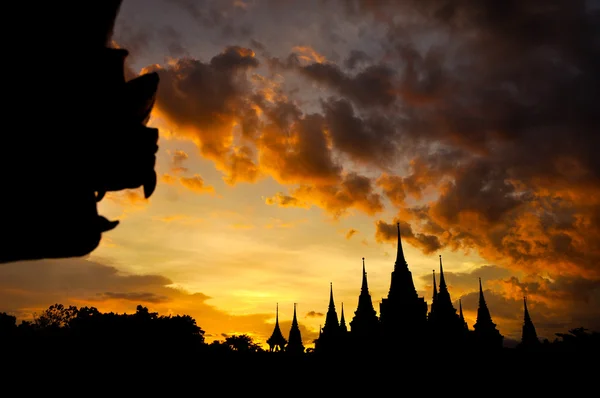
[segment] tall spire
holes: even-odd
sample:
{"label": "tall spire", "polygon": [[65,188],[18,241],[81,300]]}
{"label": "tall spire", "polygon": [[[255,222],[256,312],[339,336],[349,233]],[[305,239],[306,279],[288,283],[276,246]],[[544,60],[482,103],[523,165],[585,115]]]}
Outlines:
{"label": "tall spire", "polygon": [[329,309],[335,309],[334,299],[333,297],[332,282],[330,282],[330,294]]}
{"label": "tall spire", "polygon": [[486,303],[483,291],[482,285],[481,278],[479,278],[479,304],[477,316],[477,320],[476,325],[482,322],[488,323],[492,321],[490,313]]}
{"label": "tall spire", "polygon": [[344,314],[344,310],[343,301],[341,304],[341,311],[340,326],[340,330],[343,332],[348,332],[347,326],[345,320]]}
{"label": "tall spire", "polygon": [[481,306],[482,302],[485,306],[485,298],[484,298],[482,286],[481,277],[479,277],[479,303]]}
{"label": "tall spire", "polygon": [[368,294],[368,286],[367,275],[365,267],[365,259],[363,256],[362,260],[363,272],[362,278],[361,293],[366,291]]}
{"label": "tall spire", "polygon": [[350,322],[351,334],[356,337],[359,344],[364,344],[372,346],[373,340],[379,331],[379,321],[376,314],[368,288],[367,276],[364,256],[362,259],[362,280],[361,291],[359,296],[357,308],[354,317]]}
{"label": "tall spire", "polygon": [[479,278],[479,306],[477,314],[477,319],[474,325],[474,331],[479,340],[480,344],[494,348],[502,348],[503,337],[496,328],[496,324],[492,320],[491,315],[486,303],[481,282],[481,278]]}
{"label": "tall spire", "polygon": [[538,339],[536,330],[534,325],[530,317],[527,306],[527,299],[524,295],[524,322],[522,330],[522,334],[521,345],[526,346],[533,346],[539,344],[539,340]]}
{"label": "tall spire", "polygon": [[336,352],[340,347],[340,333],[341,331],[335,306],[333,295],[333,290],[332,283],[330,283],[330,294],[329,307],[325,318],[325,322],[320,336],[318,342],[318,351],[325,352]]}
{"label": "tall spire", "polygon": [[464,319],[462,307],[461,299],[459,299],[459,317],[462,323],[465,330],[468,331],[468,325],[465,319]]}
{"label": "tall spire", "polygon": [[440,291],[445,290],[447,290],[447,288],[444,275],[442,261],[442,256],[440,255],[439,254],[440,273]]}
{"label": "tall spire", "polygon": [[278,302],[276,305],[276,321],[275,326],[271,337],[266,341],[270,348],[270,352],[283,350],[286,344],[287,344],[287,340],[283,336],[282,332],[281,332],[278,320]]}
{"label": "tall spire", "polygon": [[305,348],[303,344],[296,313],[296,308],[297,304],[294,302],[294,309],[293,318],[289,334],[288,341],[289,341],[286,348],[287,352],[299,354],[304,352]]}
{"label": "tall spire", "polygon": [[[414,348],[415,342],[423,340],[426,332],[428,304],[423,297],[419,297],[415,287],[411,271],[409,269],[402,246],[400,227],[400,222],[397,222],[397,230],[398,238],[396,259],[391,277],[390,287],[387,298],[383,298],[380,304],[380,322],[386,344],[391,344],[395,349],[410,350]],[[407,344],[408,340],[412,344]]]}
{"label": "tall spire", "polygon": [[330,281],[330,295],[328,311],[326,315],[325,323],[323,327],[323,334],[327,334],[331,332],[336,332],[339,327],[339,323],[334,301],[332,284]]}
{"label": "tall spire", "polygon": [[399,266],[403,266],[407,268],[408,268],[408,265],[404,255],[401,239],[400,227],[400,223],[398,221],[397,223],[397,255],[394,270],[397,270]]}
{"label": "tall spire", "polygon": [[436,316],[441,321],[449,326],[449,323],[457,323],[458,319],[457,315],[456,310],[453,306],[451,298],[445,280],[441,255],[439,255],[440,277],[439,291],[434,297]]}

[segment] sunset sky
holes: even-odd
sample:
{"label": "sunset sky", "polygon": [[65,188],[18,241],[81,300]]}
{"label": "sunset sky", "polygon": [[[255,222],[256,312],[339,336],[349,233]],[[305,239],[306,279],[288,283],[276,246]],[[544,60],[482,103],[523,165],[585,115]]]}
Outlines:
{"label": "sunset sky", "polygon": [[338,313],[343,302],[347,323],[352,320],[360,292],[362,260],[365,256],[371,294],[378,314],[380,300],[387,295],[396,252],[395,222],[401,222],[405,254],[420,296],[431,302],[431,275],[441,253],[452,300],[461,299],[468,326],[474,325],[480,276],[493,320],[506,338],[520,339],[523,318],[522,295],[527,294],[530,314],[541,339],[580,326],[600,331],[600,157],[596,153],[600,147],[600,59],[597,2],[555,0],[544,2],[522,0],[511,7],[494,1],[244,0],[124,0],[115,28],[114,45],[128,49],[128,77],[157,70],[161,79],[151,125],[161,129],[156,169],[160,177],[155,194],[145,201],[141,189],[108,194],[98,207],[101,215],[122,221],[88,258],[0,264],[0,309],[25,320],[54,303],[94,306],[102,311],[133,312],[139,303],[161,314],[190,314],[205,331],[208,341],[246,332],[263,344],[272,331],[278,302],[281,328],[287,338],[295,302],[305,346],[312,346],[327,309],[331,281]]}

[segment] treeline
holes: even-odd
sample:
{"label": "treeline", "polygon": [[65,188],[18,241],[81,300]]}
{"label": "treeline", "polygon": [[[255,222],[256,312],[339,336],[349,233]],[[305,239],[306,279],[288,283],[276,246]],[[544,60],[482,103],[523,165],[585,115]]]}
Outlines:
{"label": "treeline", "polygon": [[96,356],[144,356],[148,354],[171,356],[187,356],[197,354],[214,354],[225,355],[231,353],[247,354],[265,352],[249,335],[235,335],[207,344],[205,340],[205,331],[197,324],[195,319],[188,315],[160,315],[155,312],[150,312],[147,307],[138,305],[134,314],[101,313],[96,307],[78,307],[54,304],[40,314],[35,316],[33,321],[23,321],[18,325],[15,316],[0,312],[0,344],[5,353],[8,349],[13,352],[34,354],[38,356],[56,353],[89,357]]}
{"label": "treeline", "polygon": [[[154,355],[178,356],[209,355],[223,356],[249,354],[268,355],[259,344],[247,335],[233,335],[209,344],[205,343],[205,331],[197,324],[195,319],[188,315],[160,315],[139,304],[134,314],[101,313],[96,307],[67,307],[61,304],[54,304],[35,317],[33,321],[23,321],[19,324],[14,316],[0,312],[0,345],[4,353],[9,351],[39,355],[55,354],[66,355],[78,355],[86,357],[111,356],[143,357],[149,354]],[[576,328],[564,333],[558,333],[553,341],[545,340],[527,350],[532,351],[552,353],[568,352],[581,353],[600,352],[600,333],[589,331],[583,328]],[[505,349],[518,355],[521,349]],[[316,355],[310,349],[304,357]],[[352,346],[344,354],[353,355]]]}

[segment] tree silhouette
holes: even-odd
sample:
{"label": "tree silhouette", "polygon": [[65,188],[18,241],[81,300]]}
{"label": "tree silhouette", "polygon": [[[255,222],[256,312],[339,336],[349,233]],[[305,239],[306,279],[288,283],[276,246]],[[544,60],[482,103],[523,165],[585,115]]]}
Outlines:
{"label": "tree silhouette", "polygon": [[65,307],[63,304],[54,304],[40,314],[35,320],[35,326],[42,329],[53,329],[65,327],[69,327],[72,320],[78,316],[78,308],[74,306]]}
{"label": "tree silhouette", "polygon": [[255,343],[251,337],[246,334],[240,335],[233,335],[226,338],[225,342],[233,351],[247,353],[251,353],[260,352],[264,351],[260,345]]}

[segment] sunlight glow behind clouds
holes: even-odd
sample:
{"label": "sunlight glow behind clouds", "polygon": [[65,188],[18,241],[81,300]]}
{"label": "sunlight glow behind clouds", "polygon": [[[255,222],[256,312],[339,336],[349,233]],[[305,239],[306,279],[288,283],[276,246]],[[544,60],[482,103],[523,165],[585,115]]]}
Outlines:
{"label": "sunlight glow behind clouds", "polygon": [[[551,337],[554,331],[600,319],[594,306],[600,299],[598,261],[600,244],[597,157],[588,152],[597,145],[585,135],[599,125],[591,104],[597,103],[597,79],[591,71],[598,53],[586,53],[591,44],[582,33],[588,20],[577,11],[529,15],[526,0],[514,6],[524,22],[507,28],[502,20],[486,13],[485,4],[464,2],[456,14],[435,12],[439,2],[352,2],[308,0],[295,2],[251,1],[206,1],[201,8],[193,1],[126,0],[116,28],[116,42],[131,51],[130,66],[135,71],[153,67],[161,73],[161,94],[150,124],[161,129],[156,171],[163,177],[151,199],[146,202],[137,190],[110,194],[99,204],[100,212],[122,223],[107,235],[91,258],[124,272],[164,277],[195,295],[152,286],[173,299],[158,309],[192,314],[210,334],[244,332],[265,338],[271,331],[276,301],[281,305],[280,321],[289,322],[294,301],[304,313],[327,311],[329,282],[333,282],[336,305],[344,302],[347,322],[352,318],[360,287],[361,256],[365,258],[374,305],[387,295],[396,250],[385,229],[402,219],[414,233],[405,237],[404,248],[417,290],[431,302],[431,269],[437,269],[437,255],[442,253],[453,300],[463,297],[468,325],[473,327],[477,276],[485,277],[493,317],[504,336],[520,337],[520,295],[526,291],[531,297],[531,312],[540,334]],[[8,298],[29,311],[66,296],[59,285],[24,299],[23,278],[3,288],[20,294]],[[323,318],[301,316],[301,324],[314,334]],[[104,304],[120,311],[136,308],[133,302],[112,299]],[[534,17],[548,37],[526,31]],[[540,48],[551,49],[557,62],[548,62]],[[71,294],[71,299],[84,304],[91,297]],[[562,73],[576,67],[580,74]],[[568,132],[569,146],[560,140]]]}

